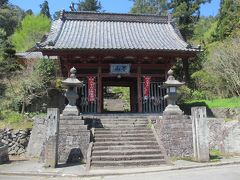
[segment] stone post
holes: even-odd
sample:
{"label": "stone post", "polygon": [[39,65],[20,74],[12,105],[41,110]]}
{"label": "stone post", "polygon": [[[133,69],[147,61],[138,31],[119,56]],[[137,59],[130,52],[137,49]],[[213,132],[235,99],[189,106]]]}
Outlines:
{"label": "stone post", "polygon": [[208,140],[209,129],[207,123],[207,118],[206,107],[193,107],[192,109],[191,107],[192,122],[193,136],[193,140],[194,156],[195,160],[199,161],[200,162],[204,162],[209,161],[209,138]]}
{"label": "stone post", "polygon": [[1,164],[5,163],[9,161],[8,150],[8,146],[3,144],[0,140],[0,164]]}
{"label": "stone post", "polygon": [[59,130],[59,126],[60,114],[59,109],[55,108],[49,108],[47,111],[47,139],[45,149],[45,166],[55,168],[58,162],[58,142]]}

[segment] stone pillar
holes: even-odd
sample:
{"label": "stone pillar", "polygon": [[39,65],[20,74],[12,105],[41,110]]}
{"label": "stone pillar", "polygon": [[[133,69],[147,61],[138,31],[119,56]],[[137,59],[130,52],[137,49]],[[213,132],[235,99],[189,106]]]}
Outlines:
{"label": "stone pillar", "polygon": [[206,107],[194,107],[192,109],[191,107],[192,123],[193,135],[193,139],[194,157],[196,161],[203,162],[209,161],[209,138],[208,140],[209,129],[207,123],[207,118]]}
{"label": "stone pillar", "polygon": [[0,164],[1,164],[5,163],[9,161],[8,150],[8,146],[3,144],[0,140]]}
{"label": "stone pillar", "polygon": [[58,144],[59,128],[59,124],[60,116],[59,109],[55,108],[49,108],[47,111],[47,139],[45,149],[45,166],[55,168],[58,162]]}

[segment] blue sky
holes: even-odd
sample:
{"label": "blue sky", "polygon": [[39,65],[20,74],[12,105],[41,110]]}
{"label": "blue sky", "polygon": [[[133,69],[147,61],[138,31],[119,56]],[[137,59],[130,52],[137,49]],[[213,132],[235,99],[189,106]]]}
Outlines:
{"label": "blue sky", "polygon": [[[103,8],[106,12],[125,13],[129,12],[131,7],[133,3],[131,1],[127,0],[100,0],[102,4]],[[9,0],[11,4],[17,5],[20,7],[25,10],[32,9],[34,13],[39,13],[40,9],[39,5],[43,3],[44,0]],[[55,11],[64,9],[68,11],[69,10],[69,6],[71,2],[77,2],[80,0],[48,0],[51,13],[52,15]],[[212,15],[210,16],[215,16],[218,12],[218,11],[220,4],[220,0],[212,0],[211,4],[208,3],[204,5],[202,5],[201,10],[201,15],[207,16]]]}

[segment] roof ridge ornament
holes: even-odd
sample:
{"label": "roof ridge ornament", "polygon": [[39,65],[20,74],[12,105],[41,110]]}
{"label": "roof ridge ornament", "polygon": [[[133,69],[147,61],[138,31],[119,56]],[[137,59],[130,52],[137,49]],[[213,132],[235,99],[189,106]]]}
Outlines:
{"label": "roof ridge ornament", "polygon": [[172,18],[172,14],[170,13],[167,14],[168,22],[169,24],[173,22]]}

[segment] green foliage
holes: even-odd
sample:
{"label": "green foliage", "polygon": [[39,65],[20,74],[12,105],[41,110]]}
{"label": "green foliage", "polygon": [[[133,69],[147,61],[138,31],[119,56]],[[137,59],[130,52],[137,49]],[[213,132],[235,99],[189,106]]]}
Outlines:
{"label": "green foliage", "polygon": [[189,40],[192,36],[194,31],[194,26],[199,19],[200,15],[200,7],[201,5],[211,1],[212,0],[194,0],[190,1],[182,0],[171,0],[169,5],[171,11],[172,9],[173,17],[177,18],[178,22],[178,26],[181,32],[183,37],[185,40]]}
{"label": "green foliage", "polygon": [[184,104],[191,106],[195,106],[204,105],[209,107],[210,108],[240,108],[240,99],[239,97],[235,97],[235,98],[216,99],[210,100],[196,100],[187,102]]}
{"label": "green foliage", "polygon": [[80,3],[78,5],[78,10],[81,11],[94,11],[99,12],[102,8],[101,3],[97,0],[83,0],[85,1],[80,1]]}
{"label": "green foliage", "polygon": [[193,36],[191,40],[192,41],[195,43],[197,43],[203,45],[205,48],[206,44],[212,41],[213,41],[213,37],[212,37],[216,29],[217,25],[217,19],[215,17],[211,17],[212,16],[208,17],[200,17],[199,21],[194,25],[194,31]]}
{"label": "green foliage", "polygon": [[129,104],[130,102],[130,91],[129,87],[112,87],[112,91],[113,93],[122,94],[121,100],[122,99],[128,102]]}
{"label": "green foliage", "polygon": [[138,0],[132,0],[134,3],[133,7],[132,7],[130,12],[132,13],[143,14],[154,14],[158,13],[162,15],[166,15],[167,13],[168,8],[167,5],[167,0],[144,0],[146,1]]}
{"label": "green foliage", "polygon": [[45,95],[47,94],[47,90],[50,86],[51,84],[51,80],[55,78],[55,68],[53,60],[47,59],[39,59],[33,69],[34,70],[25,70],[25,69],[18,74],[19,75],[15,74],[15,77],[10,77],[12,78],[8,81],[12,83],[4,83],[7,85],[4,96],[3,97],[0,103],[0,107],[4,109],[10,109],[15,111],[24,113],[26,111],[26,107],[30,105],[35,98],[40,98]]}
{"label": "green foliage", "polygon": [[217,162],[221,160],[223,155],[220,151],[215,149],[211,149],[210,152],[210,161],[213,162]]}
{"label": "green foliage", "polygon": [[24,15],[24,12],[19,8],[15,6],[5,6],[2,8],[0,8],[0,27],[6,32],[7,36],[12,35],[14,31],[17,26],[18,26]]}
{"label": "green foliage", "polygon": [[39,59],[35,67],[33,68],[35,69],[33,73],[33,75],[37,76],[38,77],[42,77],[42,84],[44,85],[48,85],[55,75],[55,68],[54,61],[50,59],[42,58],[43,59]]}
{"label": "green foliage", "polygon": [[15,51],[13,47],[9,41],[8,40],[5,31],[2,29],[0,29],[0,77],[3,78],[3,77],[8,78],[14,73],[16,72],[14,71],[20,70],[20,66],[17,62],[17,60],[15,56]]}
{"label": "green foliage", "polygon": [[6,5],[7,5],[9,0],[0,0],[0,7],[2,7]]}
{"label": "green foliage", "polygon": [[[205,62],[204,68],[205,72],[209,73],[210,77],[217,77],[214,79],[219,79],[213,84],[223,91],[217,95],[224,97],[240,96],[240,70],[239,72],[240,62],[239,60],[240,56],[240,51],[239,47],[240,43],[240,39],[235,39],[230,41],[226,41],[223,43],[219,43],[211,52],[209,56],[209,60]],[[215,83],[218,82],[217,84]]]}
{"label": "green foliage", "polygon": [[40,15],[35,16],[33,15],[28,15],[25,17],[21,23],[21,27],[18,28],[13,35],[11,39],[13,44],[16,48],[17,51],[25,51],[34,46],[37,42],[41,40],[44,34],[50,30],[50,26],[51,22],[49,18],[40,14]]}
{"label": "green foliage", "polygon": [[50,12],[49,8],[48,1],[45,0],[43,3],[43,4],[40,5],[41,11],[40,9],[40,14],[41,14],[49,18],[50,20],[51,18]]}
{"label": "green foliage", "polygon": [[32,122],[28,116],[26,115],[21,114],[14,111],[8,110],[0,110],[0,118],[1,116],[0,123],[0,127],[1,129],[6,128],[21,129],[25,129],[32,128]]}
{"label": "green foliage", "polygon": [[221,4],[219,17],[216,30],[215,36],[216,40],[223,40],[232,35],[232,34],[235,30],[240,28],[240,0],[221,0]]}

